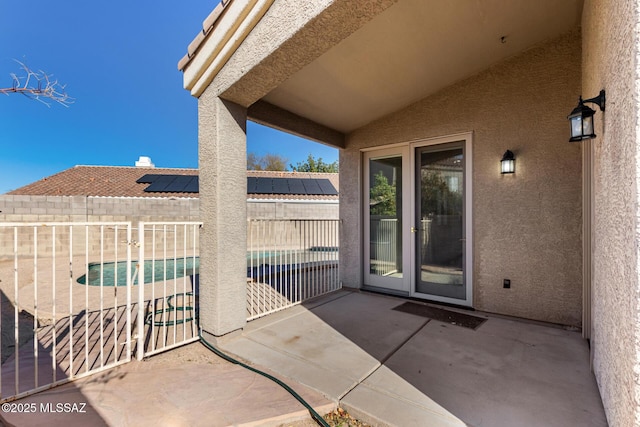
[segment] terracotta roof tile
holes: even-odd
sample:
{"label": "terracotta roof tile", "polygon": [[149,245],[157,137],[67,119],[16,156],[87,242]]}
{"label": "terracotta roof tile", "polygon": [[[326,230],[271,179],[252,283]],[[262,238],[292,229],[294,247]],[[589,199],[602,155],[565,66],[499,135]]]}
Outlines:
{"label": "terracotta roof tile", "polygon": [[206,18],[203,22],[202,29],[188,46],[187,53],[178,63],[178,70],[182,71],[188,64],[208,35],[209,35],[216,25],[226,8],[233,0],[221,0],[221,1]]}
{"label": "terracotta roof tile", "polygon": [[[6,194],[17,195],[90,196],[121,197],[159,197],[158,193],[145,193],[144,190],[149,184],[135,183],[138,179],[147,174],[198,175],[198,169],[142,168],[138,167],[93,166],[77,166],[42,179]],[[185,194],[177,193],[162,193],[162,197],[185,197]],[[191,194],[187,197],[197,197],[197,194]]]}
{"label": "terracotta roof tile", "polygon": [[[198,193],[147,192],[143,191],[150,185],[146,183],[135,182],[146,174],[185,175],[198,175],[198,169],[163,168],[121,167],[113,166],[76,166],[7,193],[11,195],[70,196],[127,197],[140,197],[191,198],[198,197]],[[257,171],[247,171],[247,177],[285,177],[329,179],[335,188],[339,191],[339,181],[338,174],[287,172]],[[309,200],[337,200],[338,196],[306,195],[279,195],[249,194],[248,198],[257,199]]]}

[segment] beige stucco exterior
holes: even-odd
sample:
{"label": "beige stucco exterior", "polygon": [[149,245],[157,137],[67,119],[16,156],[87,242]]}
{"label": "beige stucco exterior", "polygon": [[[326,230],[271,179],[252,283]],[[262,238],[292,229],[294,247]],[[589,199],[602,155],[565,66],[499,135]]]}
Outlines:
{"label": "beige stucco exterior", "polygon": [[638,265],[638,220],[640,216],[638,201],[638,179],[640,170],[639,139],[639,44],[638,30],[639,18],[638,2],[605,0],[585,2],[582,25],[583,29],[582,92],[585,97],[595,96],[600,89],[606,89],[607,102],[605,114],[598,113],[596,133],[599,137],[592,141],[594,164],[593,174],[594,208],[593,239],[593,329],[592,333],[593,365],[610,425],[640,425],[640,359],[639,355],[640,333],[640,289]]}
{"label": "beige stucco exterior", "polygon": [[[474,307],[481,310],[562,324],[579,326],[581,322],[582,268],[580,231],[581,223],[581,169],[580,144],[568,144],[566,114],[573,108],[580,93],[580,32],[574,32],[531,49],[425,99],[349,134],[340,159],[342,181],[340,208],[344,225],[341,237],[341,269],[345,286],[360,287],[362,281],[356,272],[361,269],[362,239],[360,235],[360,149],[473,131],[473,179]],[[508,177],[500,174],[499,161],[507,148],[516,153],[517,173]],[[512,289],[502,288],[502,278],[512,279]]]}
{"label": "beige stucco exterior", "polygon": [[203,226],[200,237],[201,276],[209,279],[200,287],[200,323],[204,333],[211,339],[242,328],[246,322],[246,219],[247,215],[246,194],[246,110],[234,103],[222,100],[207,91],[198,100],[199,122],[199,162],[208,166],[199,172],[200,210]]}
{"label": "beige stucco exterior", "polygon": [[[585,337],[591,337],[593,366],[609,422],[612,426],[640,425],[640,299],[639,260],[640,94],[640,12],[638,2],[631,0],[548,1],[541,5],[539,1],[473,2],[479,8],[477,36],[487,38],[479,48],[495,53],[508,22],[519,20],[505,39],[524,43],[481,69],[417,97],[398,99],[394,110],[377,115],[350,114],[351,96],[364,97],[372,112],[385,109],[374,93],[345,83],[356,81],[352,76],[375,79],[375,73],[358,73],[358,61],[352,61],[355,68],[343,69],[341,59],[359,48],[355,40],[384,27],[385,19],[393,15],[394,2],[323,1],[308,5],[286,0],[275,0],[200,96],[201,169],[211,175],[207,195],[202,200],[202,213],[211,246],[209,270],[212,290],[202,301],[203,323],[215,336],[242,327],[242,322],[230,312],[243,304],[222,281],[223,274],[242,267],[219,262],[215,252],[241,235],[243,231],[225,229],[239,223],[240,207],[224,212],[214,206],[215,201],[245,193],[238,188],[218,185],[226,179],[233,181],[244,141],[243,132],[218,132],[220,119],[231,129],[233,116],[242,129],[242,116],[341,148],[340,241],[340,272],[343,285],[359,288],[363,282],[362,148],[469,132],[473,134],[473,306],[481,310],[585,328]],[[595,97],[602,88],[607,94],[606,112],[596,111],[596,138],[589,142],[569,144],[567,116],[581,94],[585,98]],[[465,51],[443,33],[427,31],[423,36],[426,55],[434,61]],[[498,162],[507,148],[516,154],[516,174],[501,177]],[[369,44],[361,63],[370,68],[389,59]],[[562,11],[563,31],[546,38],[545,8],[549,24]],[[395,97],[393,79],[364,82]],[[443,15],[445,26],[463,31],[455,13]],[[407,55],[397,69],[419,65],[425,59]],[[472,70],[480,62],[449,62]],[[446,2],[453,12],[469,2]],[[231,150],[232,154],[203,148],[202,144]],[[427,6],[442,12],[445,6],[434,1]],[[342,84],[342,90],[324,91],[319,88]],[[406,92],[414,96],[422,89],[419,83]],[[512,279],[511,289],[502,288],[502,278]],[[530,8],[543,12],[530,21],[529,14]],[[404,1],[420,9],[425,3]],[[371,6],[358,13],[358,5]],[[447,69],[434,77],[446,77]],[[234,114],[224,113],[229,104]],[[334,104],[342,108],[329,111]]]}

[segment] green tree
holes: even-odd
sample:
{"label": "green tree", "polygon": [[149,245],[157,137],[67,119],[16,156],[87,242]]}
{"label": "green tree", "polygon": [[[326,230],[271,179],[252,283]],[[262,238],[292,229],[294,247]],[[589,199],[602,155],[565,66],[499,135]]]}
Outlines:
{"label": "green tree", "polygon": [[389,183],[382,171],[381,171],[374,176],[374,184],[370,191],[370,215],[390,216],[395,217],[396,215],[396,188]]}
{"label": "green tree", "polygon": [[312,154],[309,154],[306,162],[298,162],[296,166],[290,164],[291,170],[299,172],[311,172],[334,173],[338,173],[339,169],[337,160],[332,163],[325,163],[322,158],[315,159]]}
{"label": "green tree", "polygon": [[247,170],[268,171],[287,171],[286,164],[288,159],[280,155],[276,154],[272,154],[268,153],[263,156],[260,156],[254,153],[247,153]]}
{"label": "green tree", "polygon": [[440,173],[432,171],[423,171],[421,178],[421,208],[423,217],[430,218],[436,215],[461,215],[462,211],[462,196],[459,192],[451,191],[445,180]]}

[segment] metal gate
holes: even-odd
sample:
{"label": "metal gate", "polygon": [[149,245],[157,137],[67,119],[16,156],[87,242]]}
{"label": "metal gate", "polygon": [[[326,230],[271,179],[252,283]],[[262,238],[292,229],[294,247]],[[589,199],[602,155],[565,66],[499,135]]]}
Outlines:
{"label": "metal gate", "polygon": [[48,223],[0,223],[0,401],[9,401],[129,362],[134,351],[138,359],[197,340],[197,304],[199,223],[139,223],[138,242],[133,239],[131,222],[89,222],[75,223],[52,222]]}
{"label": "metal gate", "polygon": [[137,348],[142,349],[136,353],[138,359],[177,347],[199,339],[197,326],[199,282],[199,233],[202,222],[140,222],[139,226],[138,285],[138,312],[137,318],[145,320],[137,323]]}
{"label": "metal gate", "polygon": [[56,223],[0,223],[0,363],[0,397],[2,401],[12,400],[131,361],[132,348],[131,333],[132,318],[131,285],[132,270],[131,255],[131,222],[112,222]]}

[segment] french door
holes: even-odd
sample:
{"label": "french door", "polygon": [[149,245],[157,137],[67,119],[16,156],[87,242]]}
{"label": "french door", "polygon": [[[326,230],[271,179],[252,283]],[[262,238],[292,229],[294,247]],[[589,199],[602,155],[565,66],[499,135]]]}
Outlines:
{"label": "french door", "polygon": [[365,164],[364,189],[364,229],[365,235],[364,256],[365,261],[364,272],[364,286],[378,288],[394,293],[409,294],[410,288],[409,230],[406,226],[410,209],[410,172],[407,168],[409,155],[408,147],[398,147],[365,153],[364,160]]}
{"label": "french door", "polygon": [[383,291],[461,305],[472,305],[471,181],[471,134],[465,134],[364,152],[364,222],[365,227],[364,285]]}

